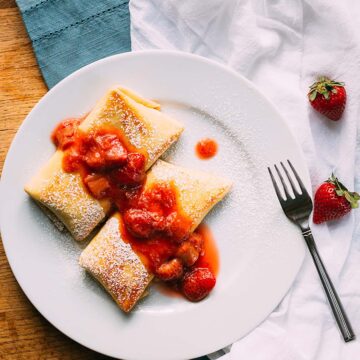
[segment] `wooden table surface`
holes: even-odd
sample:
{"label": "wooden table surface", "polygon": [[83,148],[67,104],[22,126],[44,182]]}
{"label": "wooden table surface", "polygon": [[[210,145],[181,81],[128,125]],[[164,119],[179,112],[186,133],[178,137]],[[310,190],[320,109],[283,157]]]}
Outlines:
{"label": "wooden table surface", "polygon": [[[80,345],[65,336],[44,319],[28,300],[17,283],[11,271],[1,241],[0,246],[0,359],[28,360],[35,359],[111,359],[105,356],[100,355]],[[30,110],[47,91],[46,87],[40,74],[32,48],[18,9],[14,0],[0,0],[0,154],[0,173],[2,170],[6,154],[10,144],[18,128]]]}

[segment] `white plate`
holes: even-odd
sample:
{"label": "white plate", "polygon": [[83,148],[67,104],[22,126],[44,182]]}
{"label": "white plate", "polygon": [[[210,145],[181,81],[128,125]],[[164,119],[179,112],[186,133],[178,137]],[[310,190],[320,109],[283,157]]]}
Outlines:
{"label": "white plate", "polygon": [[[33,109],[20,128],[10,148],[3,171],[1,191],[1,229],[6,253],[15,277],[30,300],[45,318],[69,337],[94,350],[117,358],[169,360],[197,357],[224,347],[245,335],[264,319],[280,301],[294,280],[304,256],[304,246],[300,233],[283,215],[268,176],[266,166],[290,158],[304,180],[309,185],[309,178],[301,152],[277,111],[251,83],[226,67],[200,57],[176,52],[151,51],[116,55],[91,64],[76,72],[58,84]],[[23,191],[23,186],[54,151],[49,136],[56,123],[65,117],[81,115],[89,111],[108,88],[117,84],[132,88],[147,97],[158,100],[163,106],[163,111],[177,117],[187,127],[181,139],[164,157],[175,163],[214,172],[232,179],[235,185],[230,195],[207,216],[206,221],[211,227],[218,245],[221,263],[216,288],[206,300],[193,304],[181,298],[168,297],[154,290],[141,302],[130,315],[124,315],[104,290],[79,268],[77,261],[82,247],[69,237],[59,233]],[[194,154],[194,145],[202,137],[214,137],[220,145],[218,155],[211,160],[201,161]]]}

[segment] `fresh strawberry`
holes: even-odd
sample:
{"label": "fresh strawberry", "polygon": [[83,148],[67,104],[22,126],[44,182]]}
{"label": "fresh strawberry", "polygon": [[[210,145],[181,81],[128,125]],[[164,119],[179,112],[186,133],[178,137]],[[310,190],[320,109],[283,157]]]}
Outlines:
{"label": "fresh strawberry", "polygon": [[342,217],[353,209],[358,207],[358,201],[360,198],[359,194],[355,192],[349,192],[345,186],[333,175],[319,187],[315,194],[314,201],[314,207],[313,220],[315,224],[338,219]]}
{"label": "fresh strawberry", "polygon": [[346,100],[346,91],[344,85],[344,83],[331,80],[325,77],[321,77],[318,81],[311,85],[310,90],[308,96],[310,103],[314,109],[330,119],[335,121],[339,120],[345,108]]}
{"label": "fresh strawberry", "polygon": [[194,301],[200,301],[208,295],[215,285],[216,281],[215,277],[209,269],[205,268],[196,268],[185,275],[183,281],[182,285],[182,289],[184,294],[189,300]]}

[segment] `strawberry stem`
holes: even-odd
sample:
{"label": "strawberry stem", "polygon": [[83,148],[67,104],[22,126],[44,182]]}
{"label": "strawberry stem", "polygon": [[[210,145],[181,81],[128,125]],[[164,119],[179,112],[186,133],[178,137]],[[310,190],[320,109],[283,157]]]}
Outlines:
{"label": "strawberry stem", "polygon": [[345,197],[345,198],[353,209],[359,207],[358,201],[360,200],[360,195],[356,192],[349,192],[347,188],[340,182],[336,176],[332,173],[330,177],[327,181],[328,182],[334,185],[335,185],[335,190],[337,195]]}

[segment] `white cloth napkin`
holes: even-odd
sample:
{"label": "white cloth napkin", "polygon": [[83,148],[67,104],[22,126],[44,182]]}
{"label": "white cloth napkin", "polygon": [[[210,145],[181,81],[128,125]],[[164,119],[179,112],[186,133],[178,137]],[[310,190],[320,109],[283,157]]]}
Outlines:
{"label": "white cloth napkin", "polygon": [[[275,103],[301,145],[306,157],[312,180],[313,190],[334,171],[349,188],[360,191],[360,138],[357,134],[360,114],[360,2],[356,0],[331,1],[325,0],[181,0],[132,0],[130,4],[132,46],[133,50],[152,49],[176,49],[198,54],[227,64],[252,81]],[[340,336],[311,258],[308,254],[291,289],[276,310],[260,325],[248,335],[233,345],[230,352],[221,360],[360,360],[360,340],[345,344]],[[360,337],[360,209],[338,221],[322,225],[313,225],[313,232],[324,262],[342,300],[355,332]],[[343,118],[338,122],[331,122],[315,112],[308,103],[306,95],[309,86],[318,75],[327,75],[346,84],[348,100]]]}

